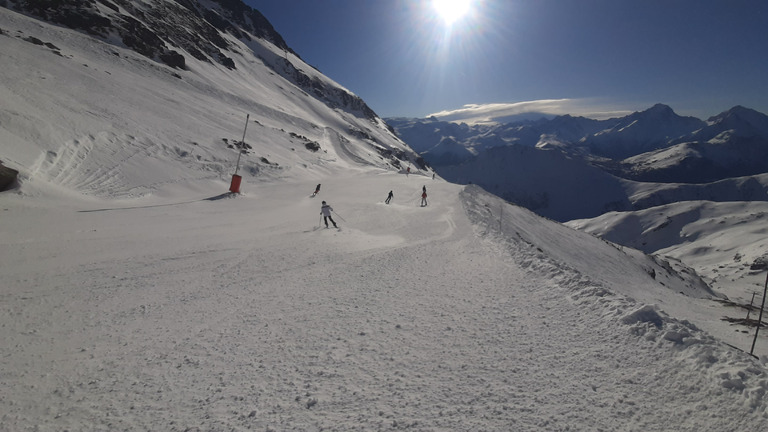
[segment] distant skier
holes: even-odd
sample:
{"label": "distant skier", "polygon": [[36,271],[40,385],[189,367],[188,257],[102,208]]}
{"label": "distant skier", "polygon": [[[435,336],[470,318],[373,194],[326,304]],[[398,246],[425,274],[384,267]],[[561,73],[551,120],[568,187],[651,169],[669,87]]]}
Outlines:
{"label": "distant skier", "polygon": [[410,173],[410,167],[407,167],[406,175],[407,177]]}
{"label": "distant skier", "polygon": [[333,219],[331,215],[333,208],[324,201],[322,201],[321,212],[326,228],[328,228],[328,220],[330,220],[334,227],[338,228],[337,224],[336,223]]}
{"label": "distant skier", "polygon": [[317,184],[316,188],[313,194],[312,195],[313,197],[317,195],[319,193],[321,186],[321,184]]}
{"label": "distant skier", "polygon": [[427,206],[427,194],[425,189],[424,188],[422,195],[421,194],[422,199],[421,204],[422,207]]}
{"label": "distant skier", "polygon": [[423,193],[426,193],[426,186],[424,185],[422,189]]}
{"label": "distant skier", "polygon": [[390,191],[385,201],[386,205],[387,203],[388,205],[393,197],[393,191]]}

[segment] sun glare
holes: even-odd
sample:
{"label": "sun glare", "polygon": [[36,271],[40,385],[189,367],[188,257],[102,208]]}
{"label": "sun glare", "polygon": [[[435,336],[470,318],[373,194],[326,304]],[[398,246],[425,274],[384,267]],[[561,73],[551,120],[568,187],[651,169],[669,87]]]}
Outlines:
{"label": "sun glare", "polygon": [[432,0],[432,4],[437,13],[447,25],[451,25],[460,19],[468,13],[470,9],[471,0]]}

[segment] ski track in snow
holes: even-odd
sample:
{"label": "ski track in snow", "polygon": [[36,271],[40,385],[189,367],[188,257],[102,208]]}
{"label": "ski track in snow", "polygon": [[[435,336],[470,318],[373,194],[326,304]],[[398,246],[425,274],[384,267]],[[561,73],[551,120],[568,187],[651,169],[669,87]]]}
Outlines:
{"label": "ski track in snow", "polygon": [[[0,283],[14,289],[2,295],[0,405],[2,430],[298,430],[537,430],[686,431],[752,430],[768,421],[764,397],[768,384],[765,369],[743,353],[728,349],[685,322],[678,322],[594,282],[542,252],[531,232],[501,236],[497,226],[499,200],[440,182],[429,183],[430,206],[418,207],[421,177],[387,174],[327,180],[318,198],[305,198],[309,185],[266,184],[237,199],[193,202],[179,205],[72,214],[60,209],[33,212],[22,207],[12,209],[43,229],[8,236],[18,253],[0,252],[4,268]],[[341,231],[313,228],[323,198],[346,218]],[[506,231],[524,219],[522,210],[507,205],[501,227]],[[372,203],[368,191],[380,191],[381,199],[390,188],[398,190],[392,204]],[[54,231],[46,217],[60,221]]]}

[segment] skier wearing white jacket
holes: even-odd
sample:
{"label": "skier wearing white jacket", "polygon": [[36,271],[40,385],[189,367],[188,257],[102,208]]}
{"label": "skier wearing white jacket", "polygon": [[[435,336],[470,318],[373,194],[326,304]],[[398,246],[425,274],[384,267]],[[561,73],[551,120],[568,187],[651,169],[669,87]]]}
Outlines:
{"label": "skier wearing white jacket", "polygon": [[333,208],[324,201],[322,201],[321,211],[321,215],[323,216],[324,223],[325,221],[326,228],[328,228],[328,220],[330,220],[335,228],[338,228],[336,224],[336,223],[331,216],[331,212],[333,211]]}

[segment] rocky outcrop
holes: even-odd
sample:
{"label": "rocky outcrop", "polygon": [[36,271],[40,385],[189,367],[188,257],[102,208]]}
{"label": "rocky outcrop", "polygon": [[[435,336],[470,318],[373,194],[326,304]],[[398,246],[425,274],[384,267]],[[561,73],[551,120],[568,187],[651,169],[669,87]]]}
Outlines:
{"label": "rocky outcrop", "polygon": [[236,64],[227,51],[233,48],[223,35],[228,34],[242,40],[251,40],[251,35],[266,39],[284,50],[293,52],[262,14],[246,5],[240,0],[213,0],[213,6],[204,7],[197,0],[162,0],[141,2],[122,0],[7,0],[11,8],[49,22],[82,31],[105,41],[112,41],[116,34],[125,46],[151,59],[179,69],[186,69],[185,57],[179,51],[184,50],[199,61],[214,62],[235,70]]}
{"label": "rocky outcrop", "polygon": [[9,189],[13,187],[16,183],[18,174],[18,171],[7,167],[2,164],[2,161],[0,161],[0,191],[4,191]]}

